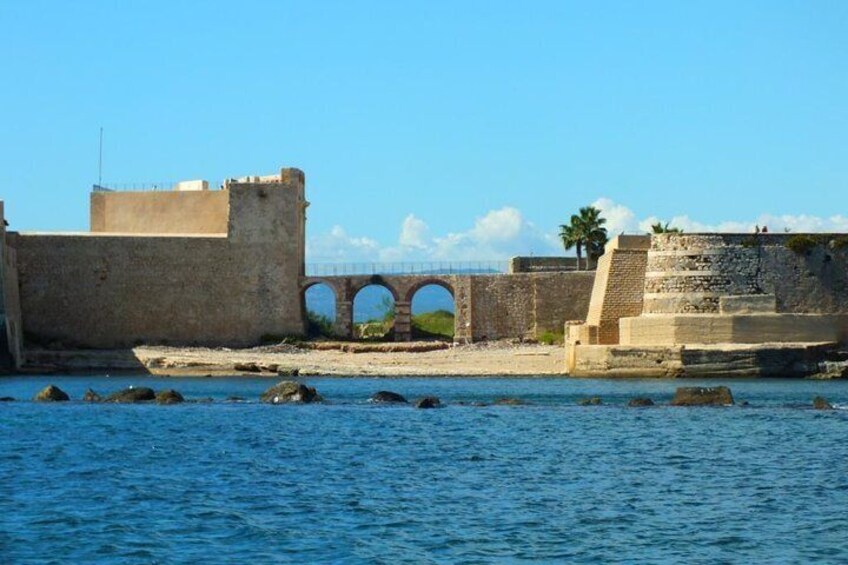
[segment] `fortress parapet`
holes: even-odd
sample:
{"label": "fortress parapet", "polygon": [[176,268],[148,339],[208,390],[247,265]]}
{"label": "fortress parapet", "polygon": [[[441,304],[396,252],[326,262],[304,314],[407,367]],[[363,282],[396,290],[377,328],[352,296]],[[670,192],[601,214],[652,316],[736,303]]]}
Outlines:
{"label": "fortress parapet", "polygon": [[181,190],[138,192],[95,191],[91,195],[91,232],[71,234],[10,233],[7,240],[17,252],[24,330],[30,338],[44,343],[57,342],[67,346],[118,347],[143,343],[242,345],[256,344],[264,335],[298,335],[305,332],[298,281],[304,272],[305,201],[305,176],[299,169],[283,169],[276,175],[229,180],[221,190]]}
{"label": "fortress parapet", "polygon": [[[698,364],[694,350],[704,346],[739,350],[748,349],[750,359],[741,363],[743,374],[793,373],[792,355],[773,356],[774,343],[783,353],[793,346],[802,358],[813,345],[845,343],[848,332],[848,237],[844,234],[664,234],[644,237],[648,244],[628,257],[614,244],[600,261],[586,324],[569,327],[567,370],[574,374],[598,374],[605,371],[656,374],[661,367],[687,375],[687,362]],[[713,355],[713,371],[729,369]],[[794,367],[803,367],[800,357]],[[648,366],[636,366],[650,359]],[[665,360],[675,358],[670,366]]]}

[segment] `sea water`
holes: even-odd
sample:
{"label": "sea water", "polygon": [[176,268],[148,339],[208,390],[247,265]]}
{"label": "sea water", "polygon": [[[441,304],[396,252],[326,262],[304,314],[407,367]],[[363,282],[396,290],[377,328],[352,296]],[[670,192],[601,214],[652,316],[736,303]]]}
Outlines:
{"label": "sea water", "polygon": [[[256,399],[273,381],[259,378],[171,379],[141,377],[21,377],[0,379],[0,395],[19,399],[0,404],[0,563],[308,563],[723,562],[846,562],[848,552],[848,410],[816,411],[809,408],[813,396],[821,395],[836,403],[848,403],[848,383],[780,380],[719,381],[519,379],[511,378],[306,378],[327,400],[322,405],[265,406]],[[51,381],[78,400],[89,386],[104,394],[130,385],[177,389],[190,399],[212,398],[212,402],[166,406],[69,403],[39,404],[26,400]],[[627,408],[628,399],[642,395],[667,404],[677,386],[727,384],[744,408]],[[367,397],[379,390],[392,390],[411,398],[436,395],[448,406],[435,410],[371,405]],[[503,397],[522,398],[524,406],[473,406]],[[601,396],[602,406],[579,406],[580,398]]]}

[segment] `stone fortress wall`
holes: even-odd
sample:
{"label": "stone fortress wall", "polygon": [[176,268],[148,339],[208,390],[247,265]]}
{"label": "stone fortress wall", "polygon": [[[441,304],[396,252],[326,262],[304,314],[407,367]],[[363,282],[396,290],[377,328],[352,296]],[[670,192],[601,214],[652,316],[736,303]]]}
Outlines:
{"label": "stone fortress wall", "polygon": [[204,181],[181,182],[174,191],[115,192],[99,188],[91,194],[91,231],[83,233],[0,233],[0,289],[0,318],[8,335],[0,351],[11,350],[17,361],[22,358],[23,334],[35,345],[98,348],[119,348],[142,344],[251,346],[266,337],[305,334],[305,291],[311,284],[326,282],[333,288],[337,301],[336,332],[343,337],[352,337],[353,298],[362,287],[375,283],[388,287],[395,297],[395,335],[400,341],[411,338],[411,304],[415,291],[432,282],[449,289],[455,300],[455,341],[465,342],[505,338],[535,339],[545,332],[561,333],[565,320],[585,318],[595,272],[576,272],[574,261],[561,258],[519,258],[513,262],[511,274],[326,277],[317,279],[305,276],[305,179],[298,169],[282,169],[280,174],[227,180],[221,190],[210,190]]}
{"label": "stone fortress wall", "polygon": [[16,250],[7,244],[4,208],[4,203],[0,200],[0,366],[8,366],[14,368],[20,368],[23,361],[23,333],[18,284],[17,259]]}
{"label": "stone fortress wall", "polygon": [[[651,236],[649,246],[644,246],[641,267],[634,261],[619,273],[613,269],[621,252],[613,248],[600,262],[587,324],[570,328],[567,343],[567,370],[573,374],[594,375],[618,371],[645,376],[667,366],[671,372],[689,371],[730,371],[737,367],[740,374],[794,374],[795,368],[810,363],[809,349],[824,344],[845,343],[848,336],[848,234],[664,234]],[[643,297],[640,309],[632,299],[636,290],[633,280],[641,271]],[[617,304],[623,300],[633,307],[631,312],[622,311]],[[618,335],[601,329],[618,324]]]}
{"label": "stone fortress wall", "polygon": [[157,234],[226,234],[229,217],[229,193],[225,190],[199,190],[194,191],[113,192],[109,191],[96,191],[91,193],[90,202],[90,229],[92,233]]}
{"label": "stone fortress wall", "polygon": [[[42,343],[59,342],[64,345],[109,348],[148,343],[254,345],[265,335],[303,334],[304,327],[298,282],[304,271],[305,194],[303,173],[296,169],[283,169],[278,176],[228,182],[222,191],[193,192],[99,193],[92,196],[92,233],[77,234],[9,233],[9,245],[17,250],[23,329],[29,339]],[[201,222],[192,215],[211,211],[210,216]],[[199,234],[185,235],[191,229],[201,230]],[[207,234],[203,229],[222,231]],[[226,208],[226,223],[221,213]]]}
{"label": "stone fortress wall", "polygon": [[[721,299],[725,297],[767,295],[774,297],[774,311],[788,313],[848,313],[848,236],[842,234],[665,234],[652,237],[646,269],[644,313],[720,313]],[[793,251],[791,242],[806,238],[815,243],[810,249]]]}

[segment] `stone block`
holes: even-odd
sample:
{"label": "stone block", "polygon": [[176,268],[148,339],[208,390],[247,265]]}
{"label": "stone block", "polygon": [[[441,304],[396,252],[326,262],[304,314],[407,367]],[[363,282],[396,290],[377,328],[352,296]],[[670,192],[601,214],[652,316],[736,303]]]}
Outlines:
{"label": "stone block", "polygon": [[735,314],[762,313],[776,313],[776,297],[772,294],[760,294],[758,295],[745,295],[723,296],[719,297],[719,310],[720,314],[726,314],[730,315]]}

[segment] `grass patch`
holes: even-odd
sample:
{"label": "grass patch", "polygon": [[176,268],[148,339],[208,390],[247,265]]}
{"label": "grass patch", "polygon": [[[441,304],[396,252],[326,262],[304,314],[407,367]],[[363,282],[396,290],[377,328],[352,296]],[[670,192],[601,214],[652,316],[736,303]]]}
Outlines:
{"label": "grass patch", "polygon": [[564,344],[564,332],[544,331],[537,338],[538,342],[545,345],[560,345]]}
{"label": "grass patch", "polygon": [[424,313],[412,316],[412,334],[414,339],[452,339],[454,336],[454,324],[455,317],[453,313],[445,310],[436,310],[436,311]]}

